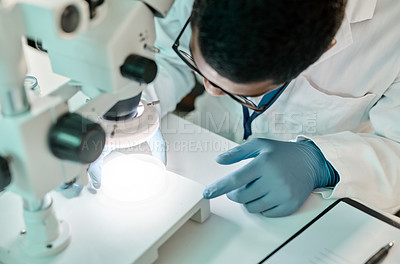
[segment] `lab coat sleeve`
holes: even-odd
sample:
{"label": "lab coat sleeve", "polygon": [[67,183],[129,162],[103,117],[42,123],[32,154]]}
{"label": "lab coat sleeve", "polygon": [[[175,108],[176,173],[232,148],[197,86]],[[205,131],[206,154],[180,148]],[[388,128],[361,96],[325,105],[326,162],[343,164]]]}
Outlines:
{"label": "lab coat sleeve", "polygon": [[[189,67],[176,55],[172,48],[173,43],[190,15],[193,3],[193,0],[176,0],[165,18],[155,18],[156,32],[156,38],[155,45],[160,51],[156,56],[156,61],[158,69],[157,75],[155,79],[143,92],[142,98],[149,102],[152,101],[160,100],[160,103],[157,107],[161,117],[174,110],[178,102],[187,94],[191,91],[195,83],[193,74]],[[180,40],[180,44],[187,52],[190,41],[191,32],[189,26]]]}
{"label": "lab coat sleeve", "polygon": [[[349,197],[363,201],[371,205],[384,210],[388,212],[393,213],[400,209],[400,76],[399,76],[370,111],[369,115],[371,123],[374,129],[374,133],[368,134],[359,134],[347,131],[335,134],[321,136],[309,137],[320,148],[326,159],[330,162],[340,175],[340,180],[333,190],[328,188],[317,190],[325,198],[336,198]],[[301,136],[296,140],[302,140]]]}

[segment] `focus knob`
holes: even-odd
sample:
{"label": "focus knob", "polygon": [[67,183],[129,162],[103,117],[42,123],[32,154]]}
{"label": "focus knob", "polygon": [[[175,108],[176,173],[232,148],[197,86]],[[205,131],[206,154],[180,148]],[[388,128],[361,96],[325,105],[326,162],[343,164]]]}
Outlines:
{"label": "focus knob", "polygon": [[147,58],[136,55],[129,55],[126,59],[124,63],[120,68],[121,75],[129,79],[136,81],[140,83],[146,83],[146,84],[150,83],[155,79],[157,72],[157,66],[154,61]]}
{"label": "focus knob", "polygon": [[0,156],[0,191],[1,191],[11,183],[11,173],[8,165],[8,161],[4,158]]}
{"label": "focus knob", "polygon": [[59,118],[57,122],[51,129],[49,135],[49,145],[53,154],[60,159],[73,161],[85,164],[95,161],[101,155],[105,142],[105,133],[100,125],[75,113],[69,113]]}

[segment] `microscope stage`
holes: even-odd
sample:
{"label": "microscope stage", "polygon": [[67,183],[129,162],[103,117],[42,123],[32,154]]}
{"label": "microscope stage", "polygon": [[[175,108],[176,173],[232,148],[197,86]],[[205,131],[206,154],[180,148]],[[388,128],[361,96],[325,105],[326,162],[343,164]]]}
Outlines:
{"label": "microscope stage", "polygon": [[94,195],[85,188],[78,197],[67,199],[57,192],[52,192],[54,208],[58,219],[65,221],[71,226],[71,240],[69,246],[58,255],[46,258],[33,258],[21,253],[17,240],[21,230],[24,226],[22,215],[22,199],[14,193],[8,192],[0,196],[0,263],[10,264],[29,263],[117,263],[121,264],[140,263],[152,263],[157,259],[159,247],[185,223],[190,219],[201,222],[206,220],[210,212],[209,201],[203,199],[202,194],[204,186],[167,170],[166,175],[167,183],[163,191],[151,197],[141,201],[127,202],[118,202],[108,198],[100,193]]}

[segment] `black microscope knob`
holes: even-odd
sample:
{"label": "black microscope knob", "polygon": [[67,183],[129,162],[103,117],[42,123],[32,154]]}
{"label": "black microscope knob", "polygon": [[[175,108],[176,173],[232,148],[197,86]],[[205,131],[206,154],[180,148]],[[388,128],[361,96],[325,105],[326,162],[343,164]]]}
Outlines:
{"label": "black microscope knob", "polygon": [[11,173],[8,165],[8,161],[4,158],[0,156],[0,191],[1,191],[11,183]]}
{"label": "black microscope knob", "polygon": [[68,113],[58,119],[57,123],[50,129],[49,136],[49,146],[53,154],[60,159],[73,161],[85,164],[95,161],[100,155],[104,147],[106,134],[100,125],[75,113]]}
{"label": "black microscope knob", "polygon": [[154,61],[147,58],[136,55],[129,55],[126,59],[124,63],[120,68],[121,75],[129,79],[136,81],[140,83],[146,83],[146,84],[150,83],[155,79],[157,72],[157,66]]}

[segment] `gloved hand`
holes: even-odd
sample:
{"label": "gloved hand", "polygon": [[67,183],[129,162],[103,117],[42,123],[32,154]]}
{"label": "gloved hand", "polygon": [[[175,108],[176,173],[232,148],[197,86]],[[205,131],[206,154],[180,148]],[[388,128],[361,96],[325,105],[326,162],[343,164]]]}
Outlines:
{"label": "gloved hand", "polygon": [[87,186],[88,190],[92,193],[96,193],[96,189],[98,189],[101,187],[101,183],[102,169],[104,159],[107,155],[111,153],[113,149],[112,149],[105,147],[102,153],[101,154],[95,161],[90,164],[88,168],[89,182]]}
{"label": "gloved hand", "polygon": [[225,194],[233,201],[243,204],[250,213],[260,213],[265,216],[276,217],[288,215],[296,211],[306,200],[314,189],[318,187],[333,186],[338,182],[339,177],[337,173],[323,155],[319,149],[312,141],[292,142],[286,142],[259,138],[248,141],[216,157],[216,161],[221,164],[232,164],[245,159],[255,158],[238,170],[220,179],[207,187],[203,194],[204,198],[209,199]]}
{"label": "gloved hand", "polygon": [[60,192],[64,197],[69,199],[75,197],[76,197],[79,195],[83,188],[84,187],[80,185],[75,182],[72,182],[68,183],[64,183],[59,186],[56,190]]}
{"label": "gloved hand", "polygon": [[[105,157],[112,151],[104,148],[102,154],[92,163],[88,165],[89,182],[87,186],[88,190],[93,193],[96,193],[96,189],[99,189],[101,184],[101,170],[103,163],[104,156]],[[56,190],[60,192],[63,196],[69,199],[75,197],[79,196],[84,186],[78,184],[75,180],[69,183],[64,183],[59,186]]]}
{"label": "gloved hand", "polygon": [[[89,182],[87,188],[91,193],[95,194],[101,186],[101,182],[103,162],[105,157],[111,153],[113,149],[105,147],[102,153],[93,163],[89,164],[88,168]],[[162,134],[159,128],[154,136],[147,141],[149,147],[151,151],[153,156],[161,160],[166,165],[166,144],[162,135]],[[78,184],[73,182],[74,183],[62,184],[57,190],[59,191],[67,198],[75,197],[79,195],[83,188],[83,187]]]}
{"label": "gloved hand", "polygon": [[167,160],[166,151],[167,148],[166,143],[160,129],[158,129],[154,136],[148,140],[147,141],[149,147],[152,153],[152,155],[160,160],[166,165]]}

